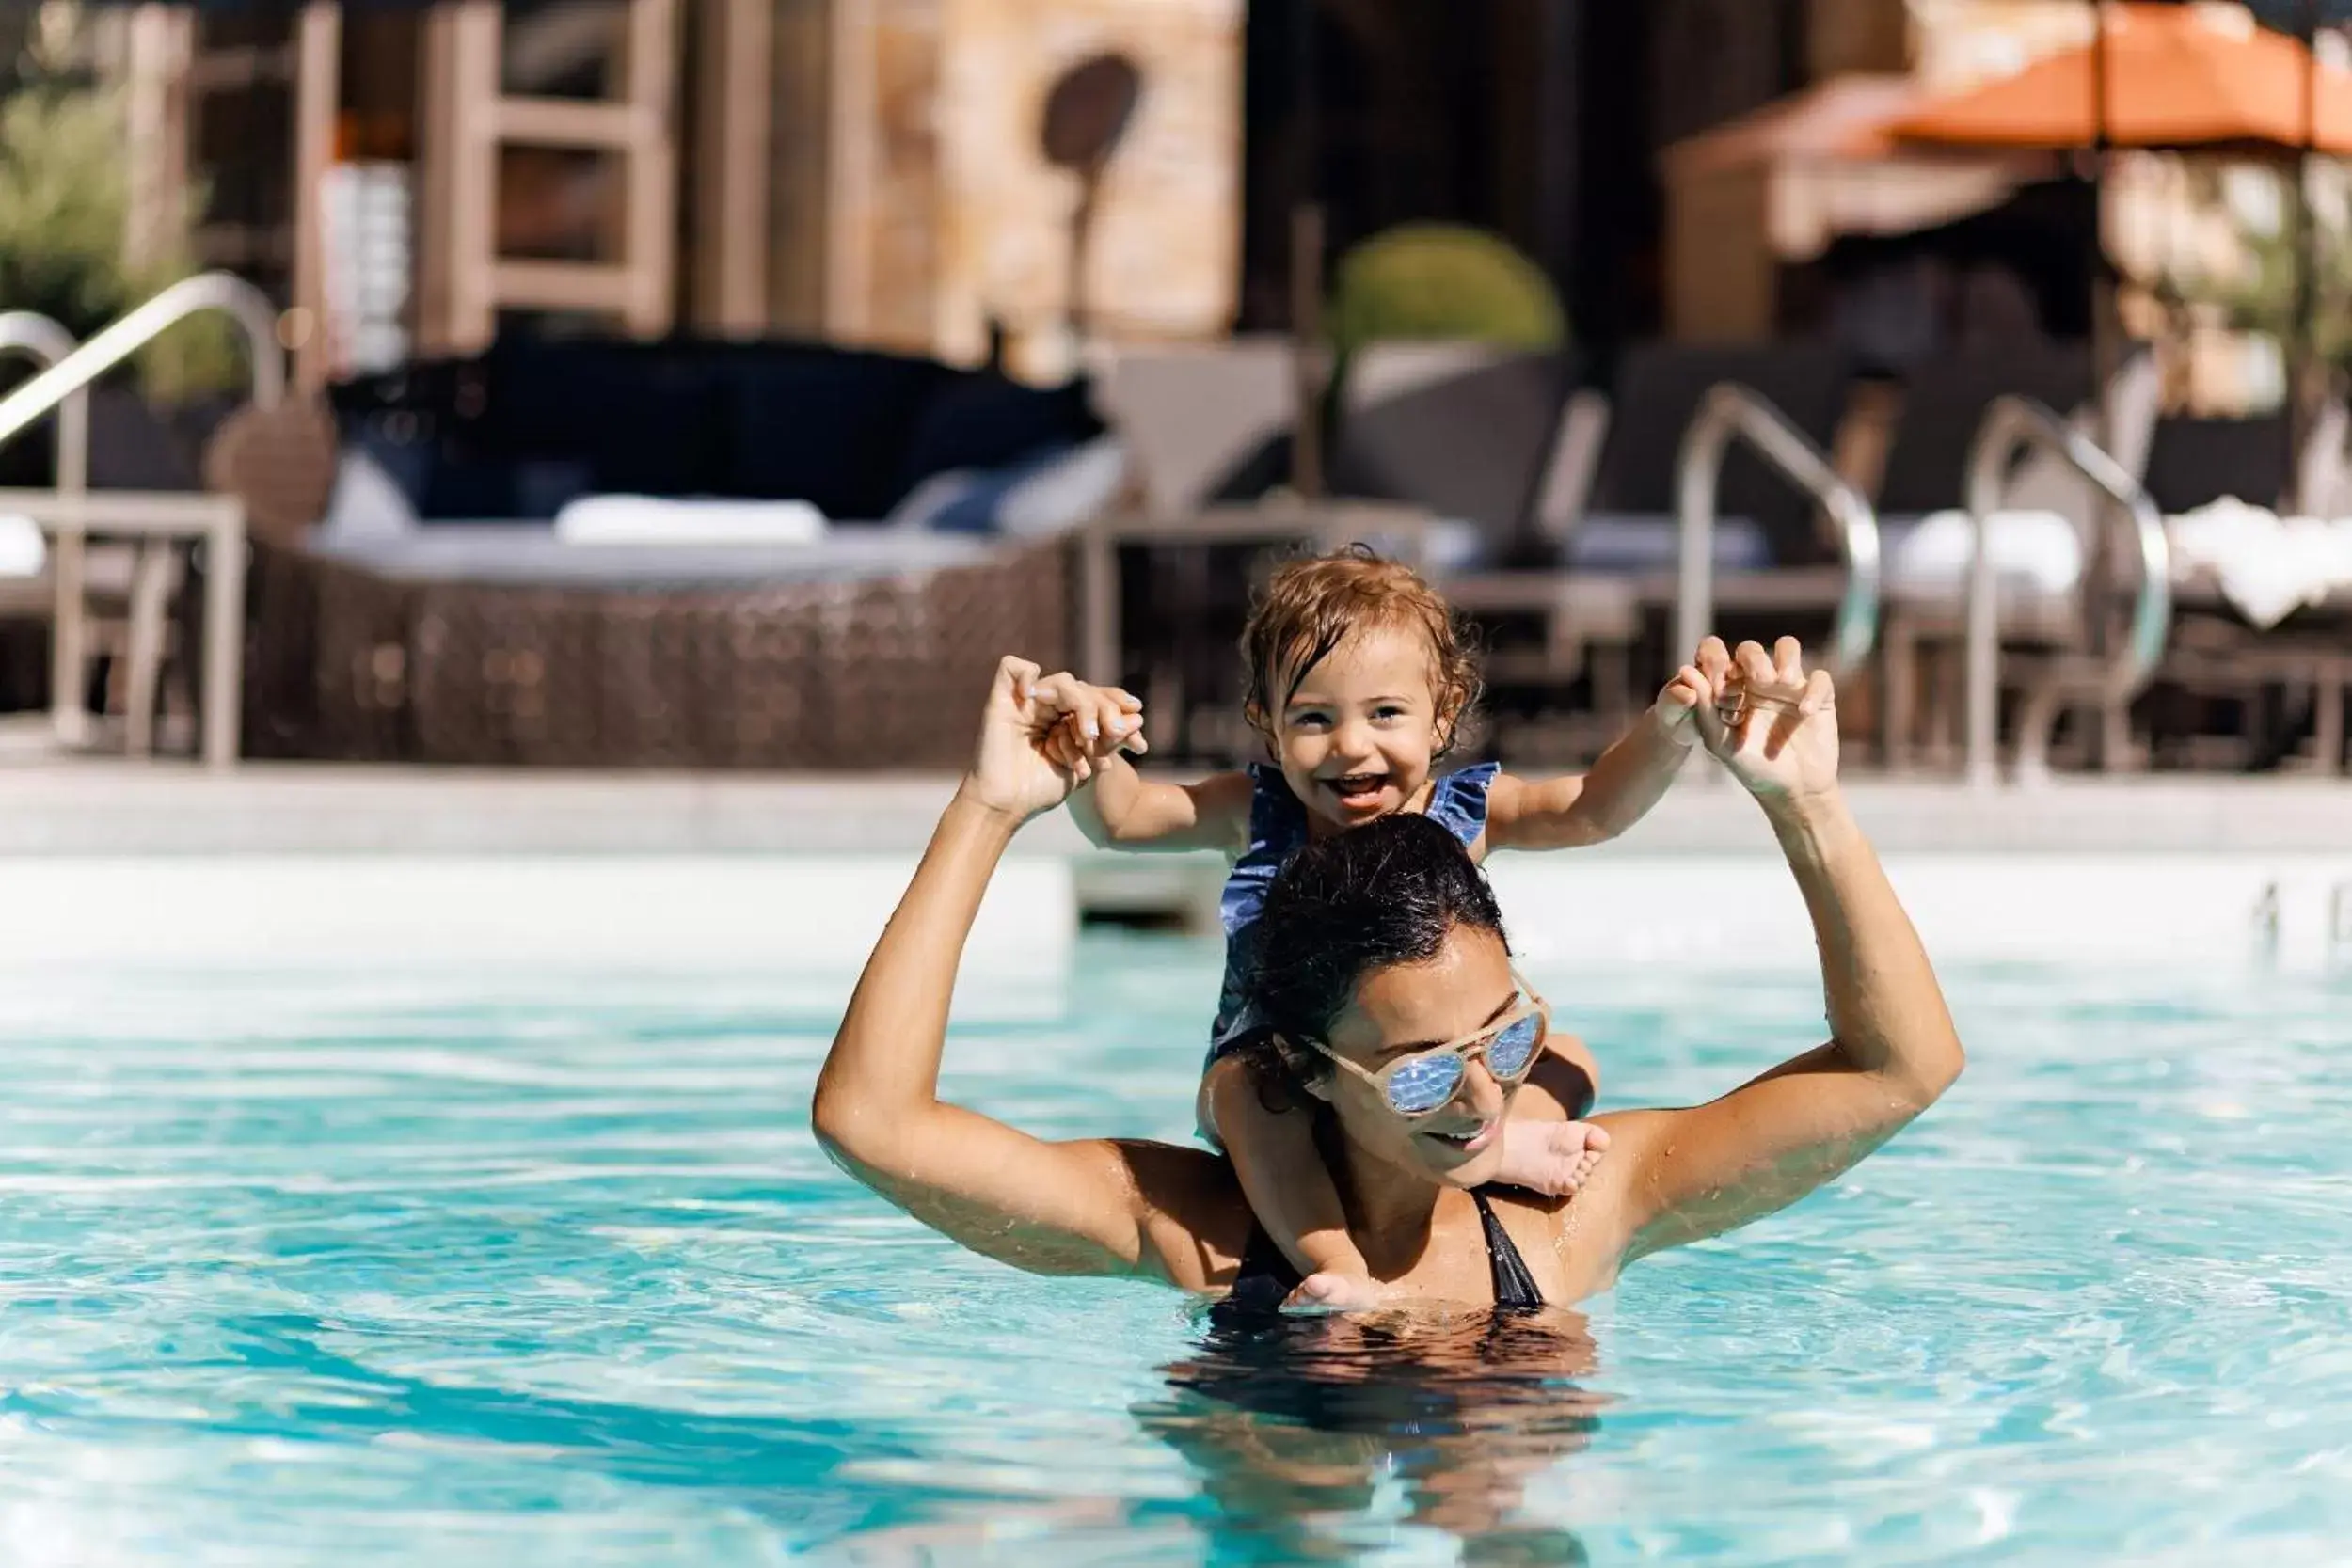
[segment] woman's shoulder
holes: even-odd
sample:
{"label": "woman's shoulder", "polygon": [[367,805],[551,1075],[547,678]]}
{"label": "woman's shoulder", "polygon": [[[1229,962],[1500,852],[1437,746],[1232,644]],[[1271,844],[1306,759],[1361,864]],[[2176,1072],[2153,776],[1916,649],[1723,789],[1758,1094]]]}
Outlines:
{"label": "woman's shoulder", "polygon": [[1122,1140],[1118,1143],[1143,1205],[1143,1252],[1147,1268],[1169,1285],[1194,1293],[1214,1294],[1230,1288],[1239,1272],[1258,1223],[1228,1159],[1204,1149],[1157,1142]]}
{"label": "woman's shoulder", "polygon": [[1606,1157],[1591,1181],[1574,1196],[1549,1196],[1517,1188],[1486,1188],[1490,1208],[1511,1237],[1549,1305],[1567,1307],[1609,1289],[1614,1280],[1622,1249],[1613,1240],[1616,1228],[1608,1218],[1617,1206],[1608,1193]]}

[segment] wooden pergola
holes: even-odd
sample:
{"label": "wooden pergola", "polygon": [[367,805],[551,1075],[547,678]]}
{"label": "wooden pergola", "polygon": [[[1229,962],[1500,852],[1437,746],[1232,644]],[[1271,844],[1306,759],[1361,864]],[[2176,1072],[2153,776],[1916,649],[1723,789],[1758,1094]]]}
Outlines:
{"label": "wooden pergola", "polygon": [[[1122,55],[1143,71],[1148,104],[1104,189],[1091,307],[1100,323],[1149,339],[1214,336],[1231,326],[1240,220],[1242,0],[617,0],[596,8],[478,0],[151,0],[127,8],[135,248],[169,245],[187,230],[191,192],[211,187],[195,259],[251,276],[287,305],[299,384],[315,387],[338,372],[349,342],[321,326],[364,316],[371,338],[400,313],[389,355],[474,353],[490,341],[502,310],[599,316],[633,336],[660,336],[684,322],[704,335],[747,337],[777,330],[967,360],[986,352],[992,322],[1045,341],[1059,332],[1073,172],[1043,157],[1037,126],[1056,80],[1089,56]],[[349,256],[374,250],[380,222],[405,253],[390,300],[351,305]],[[226,137],[222,95],[282,93]],[[589,177],[565,165],[586,157],[603,166]]]}
{"label": "wooden pergola", "polygon": [[210,96],[269,87],[292,92],[292,212],[285,225],[199,221],[191,231],[199,265],[284,267],[291,278],[290,301],[307,329],[290,333],[298,384],[313,388],[326,378],[326,298],[319,186],[334,151],[342,7],[327,0],[308,0],[294,16],[291,40],[283,47],[204,47],[195,6],[150,3],[137,6],[130,18],[126,63],[132,198],[125,249],[135,261],[155,255],[189,223],[188,206],[197,178],[192,157],[195,124]]}
{"label": "wooden pergola", "polygon": [[[508,24],[497,0],[437,0],[421,5],[413,166],[413,339],[420,352],[469,354],[488,345],[501,309],[564,310],[609,317],[631,336],[655,337],[673,329],[679,309],[680,142],[691,143],[695,186],[686,306],[697,327],[727,335],[757,334],[769,326],[769,202],[774,0],[626,0],[617,95],[604,101],[515,95],[501,81]],[[140,4],[130,16],[127,58],[134,198],[127,248],[150,254],[188,225],[187,203],[204,175],[194,156],[198,119],[213,95],[264,90],[289,94],[288,200],[281,222],[198,220],[191,230],[199,263],[283,275],[298,383],[315,388],[329,376],[327,260],[322,187],[339,154],[345,15],[338,0],[307,0],[293,12],[282,44],[212,44],[203,3]],[[501,256],[497,243],[501,150],[516,146],[596,152],[618,162],[621,198],[608,254],[594,261],[547,261]],[[680,126],[687,25],[694,28],[693,124]]]}

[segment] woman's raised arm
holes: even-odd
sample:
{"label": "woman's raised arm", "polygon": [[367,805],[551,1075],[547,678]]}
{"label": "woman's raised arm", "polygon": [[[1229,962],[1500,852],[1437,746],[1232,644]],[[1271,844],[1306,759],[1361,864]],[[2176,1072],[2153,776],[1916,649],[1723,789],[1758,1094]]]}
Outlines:
{"label": "woman's raised arm", "polygon": [[817,1082],[813,1128],[830,1155],[858,1180],[914,1217],[975,1251],[1035,1272],[1059,1274],[1157,1274],[1184,1288],[1201,1289],[1231,1269],[1226,1247],[1203,1248],[1198,1231],[1231,1229],[1214,1222],[1239,1200],[1218,1204],[1222,1167],[1204,1153],[1161,1146],[1093,1140],[1052,1144],[937,1098],[937,1081],[954,983],[966,940],[996,865],[1021,823],[1065,800],[1073,782],[1041,749],[1059,712],[1037,691],[1037,666],[1010,657],[1000,665],[984,711],[977,755],[866,966]]}
{"label": "woman's raised arm", "polygon": [[[1926,953],[1866,837],[1850,815],[1836,784],[1836,717],[1828,675],[1804,676],[1794,640],[1783,639],[1773,660],[1754,643],[1743,644],[1734,671],[1717,644],[1701,665],[1710,702],[1700,711],[1708,744],[1760,801],[1803,894],[1819,944],[1832,1039],[1708,1105],[1609,1117],[1627,1259],[1732,1228],[1798,1200],[1867,1155],[1939,1098],[1963,1069],[1963,1053]],[[1754,705],[1746,717],[1727,726],[1713,712],[1717,693],[1746,694]]]}

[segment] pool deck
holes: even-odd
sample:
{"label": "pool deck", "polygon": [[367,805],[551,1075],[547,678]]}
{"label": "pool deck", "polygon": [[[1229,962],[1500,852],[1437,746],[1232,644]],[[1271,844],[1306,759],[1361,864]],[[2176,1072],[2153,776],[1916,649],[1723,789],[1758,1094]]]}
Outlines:
{"label": "pool deck", "polygon": [[[217,776],[183,764],[49,760],[0,764],[0,855],[333,854],[714,855],[906,854],[919,851],[955,784],[947,775],[828,776],[485,771],[254,763]],[[2308,778],[2186,777],[2058,778],[2044,786],[1972,791],[1948,779],[1863,777],[1847,785],[1856,813],[1886,853],[2221,853],[2303,850],[2352,854],[2352,782]],[[1634,832],[1602,852],[1656,855],[1770,853],[1753,807],[1735,789],[1693,770]],[[1021,838],[1021,852],[1134,863],[1136,857],[1095,856],[1064,815],[1038,821]]]}
{"label": "pool deck", "polygon": [[[955,781],[949,776],[809,777],[466,771],[258,764],[215,776],[183,763],[0,760],[0,960],[237,965],[257,956],[344,964],[355,955],[420,961],[855,968],[885,921]],[[2069,956],[2160,964],[2252,953],[2310,969],[2352,966],[2352,784],[2338,780],[2161,777],[2082,779],[1979,792],[1933,778],[1851,780],[1850,794],[1938,956],[2004,963]],[[1494,880],[1530,958],[1556,962],[1670,963],[1694,950],[1784,965],[1810,960],[1809,926],[1754,806],[1720,777],[1692,773],[1631,834],[1594,852],[1499,858]],[[1100,919],[1214,932],[1221,858],[1101,854],[1058,814],[1025,830],[982,911],[970,951],[993,973],[1068,974],[1080,925]]]}

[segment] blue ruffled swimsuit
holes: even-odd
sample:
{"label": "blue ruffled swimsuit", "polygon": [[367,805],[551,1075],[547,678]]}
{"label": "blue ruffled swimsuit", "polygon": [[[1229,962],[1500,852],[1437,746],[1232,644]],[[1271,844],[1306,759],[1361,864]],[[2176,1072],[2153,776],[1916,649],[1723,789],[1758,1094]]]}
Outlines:
{"label": "blue ruffled swimsuit", "polygon": [[[1250,939],[1269,888],[1285,862],[1309,837],[1307,811],[1284,780],[1279,767],[1253,763],[1248,769],[1253,783],[1248,846],[1232,865],[1221,895],[1220,915],[1228,944],[1224,975],[1208,1059],[1212,1064],[1259,1027],[1248,1005],[1247,990],[1251,963]],[[1486,829],[1489,790],[1500,770],[1499,765],[1490,763],[1470,766],[1438,781],[1425,815],[1451,830],[1466,848],[1473,847]]]}

